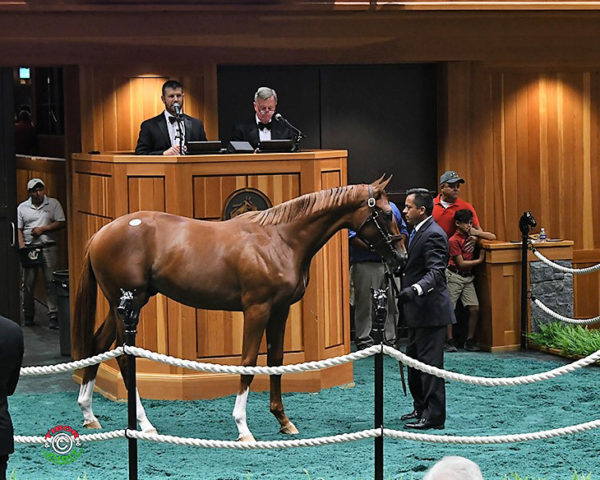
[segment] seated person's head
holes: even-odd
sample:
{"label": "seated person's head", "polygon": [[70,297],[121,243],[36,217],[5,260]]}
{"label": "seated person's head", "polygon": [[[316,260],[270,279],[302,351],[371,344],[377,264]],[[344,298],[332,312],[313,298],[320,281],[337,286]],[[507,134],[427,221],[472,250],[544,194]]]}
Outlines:
{"label": "seated person's head", "polygon": [[423,480],[483,480],[483,476],[479,467],[475,462],[460,456],[446,456],[439,461],[427,472],[423,478]]}
{"label": "seated person's head", "polygon": [[270,123],[276,109],[277,103],[277,94],[272,88],[266,87],[260,87],[256,92],[254,96],[254,108],[259,121],[265,124]]}
{"label": "seated person's head", "polygon": [[469,235],[473,224],[473,214],[471,210],[467,209],[461,209],[456,212],[454,216],[455,225],[458,230],[465,235]]}

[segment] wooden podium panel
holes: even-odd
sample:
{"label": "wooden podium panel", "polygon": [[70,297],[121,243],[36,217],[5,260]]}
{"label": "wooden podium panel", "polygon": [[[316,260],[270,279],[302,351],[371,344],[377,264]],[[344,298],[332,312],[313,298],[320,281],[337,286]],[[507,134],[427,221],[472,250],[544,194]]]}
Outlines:
{"label": "wooden podium panel", "polygon": [[[477,330],[476,339],[485,350],[493,351],[520,350],[521,310],[521,243],[493,241],[483,243],[486,250],[485,263],[476,269],[475,278],[480,305],[480,319]],[[568,241],[536,243],[535,247],[542,255],[552,260],[571,260],[573,256],[573,241]],[[528,262],[539,261],[530,250],[528,256]],[[528,301],[528,319],[530,315],[530,305]],[[529,275],[527,288],[529,292]]]}
{"label": "wooden podium panel", "polygon": [[[86,242],[100,227],[121,215],[141,210],[156,210],[208,221],[220,221],[224,204],[229,195],[240,188],[251,187],[261,191],[276,205],[304,194],[346,184],[346,150],[273,154],[243,154],[170,157],[123,154],[73,154],[73,183],[74,225],[70,231],[71,259],[71,284],[75,285],[80,273]],[[348,256],[345,232],[338,232],[313,258],[310,275],[311,279],[304,298],[292,306],[288,317],[284,344],[286,364],[325,359],[350,353]],[[181,358],[224,364],[239,365],[242,347],[243,314],[239,312],[210,311],[188,307],[156,294],[143,309],[136,344],[144,348]],[[160,399],[189,399],[210,398],[236,393],[240,377],[232,375],[205,374],[140,359],[138,363],[138,386],[142,397]],[[283,376],[283,391],[312,391],[353,382],[352,364],[319,371]],[[106,395],[113,398],[126,398],[126,392],[115,360],[101,365],[96,386]],[[269,389],[268,376],[256,376],[252,386],[253,390]],[[97,322],[107,314],[107,303],[100,294]],[[266,365],[266,345],[263,337],[258,363]]]}

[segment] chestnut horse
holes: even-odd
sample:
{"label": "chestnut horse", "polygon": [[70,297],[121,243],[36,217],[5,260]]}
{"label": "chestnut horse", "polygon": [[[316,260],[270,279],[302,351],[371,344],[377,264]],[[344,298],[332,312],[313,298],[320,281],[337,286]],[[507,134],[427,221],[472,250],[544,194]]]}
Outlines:
{"label": "chestnut horse", "polygon": [[[176,301],[195,308],[236,311],[244,312],[242,366],[255,366],[262,336],[265,331],[268,345],[267,360],[269,366],[282,366],[284,331],[290,305],[302,298],[308,285],[310,261],[319,249],[341,228],[351,228],[394,269],[404,260],[405,249],[384,190],[390,179],[381,178],[370,185],[351,185],[304,195],[267,210],[248,212],[223,222],[201,221],[159,212],[136,212],[116,219],[99,230],[89,241],[75,303],[73,330],[73,357],[77,360],[106,351],[115,340],[120,346],[124,339],[124,328],[116,313],[122,289],[134,291],[133,307],[140,310],[154,294],[161,293]],[[92,397],[98,364],[84,369],[78,401],[84,417],[84,425],[90,428],[102,428],[92,410]],[[241,441],[254,441],[246,421],[246,402],[253,375],[242,375],[233,413]],[[284,412],[281,396],[281,375],[271,375],[270,380],[270,410],[279,422],[283,433],[293,434],[299,432]],[[97,283],[110,304],[110,311],[101,326],[94,333]],[[137,394],[137,419],[143,432],[155,432],[145,413]],[[121,356],[118,361],[122,374],[126,379],[127,357]]]}

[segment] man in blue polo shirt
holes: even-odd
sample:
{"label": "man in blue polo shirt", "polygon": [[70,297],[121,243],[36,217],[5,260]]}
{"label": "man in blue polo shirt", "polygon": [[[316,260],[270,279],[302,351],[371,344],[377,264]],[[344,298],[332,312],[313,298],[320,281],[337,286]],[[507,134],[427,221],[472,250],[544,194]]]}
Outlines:
{"label": "man in blue polo shirt", "polygon": [[64,212],[58,200],[45,196],[45,184],[41,178],[32,178],[27,184],[29,199],[21,203],[17,209],[18,237],[20,250],[29,247],[40,247],[42,259],[40,265],[24,266],[23,271],[23,307],[25,326],[32,326],[34,322],[34,301],[33,292],[39,266],[43,269],[47,293],[47,300],[49,323],[49,328],[58,330],[57,313],[57,299],[55,290],[52,283],[53,273],[58,267],[57,231],[65,227],[66,223]]}
{"label": "man in blue polo shirt", "polygon": [[[396,333],[399,314],[392,286],[388,282],[385,275],[385,267],[380,256],[376,253],[369,250],[368,246],[359,238],[353,230],[349,230],[351,274],[354,287],[354,309],[355,343],[358,350],[372,346],[374,342],[371,336],[372,319],[371,314],[372,288],[378,289],[384,285],[388,285],[388,312],[384,328],[384,341],[386,345],[394,346],[396,341]],[[408,232],[404,221],[398,208],[393,202],[389,202],[401,234],[408,238]]]}

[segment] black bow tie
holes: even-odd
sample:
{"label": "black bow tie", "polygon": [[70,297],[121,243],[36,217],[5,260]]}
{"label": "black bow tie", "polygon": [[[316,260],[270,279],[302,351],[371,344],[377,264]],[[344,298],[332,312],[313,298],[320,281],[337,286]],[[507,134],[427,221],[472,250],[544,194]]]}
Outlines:
{"label": "black bow tie", "polygon": [[258,122],[258,128],[259,130],[266,129],[271,130],[272,126],[272,123],[269,123],[265,124],[261,122]]}
{"label": "black bow tie", "polygon": [[168,117],[171,124],[172,124],[176,122],[177,122],[177,118],[174,116],[170,116]]}

